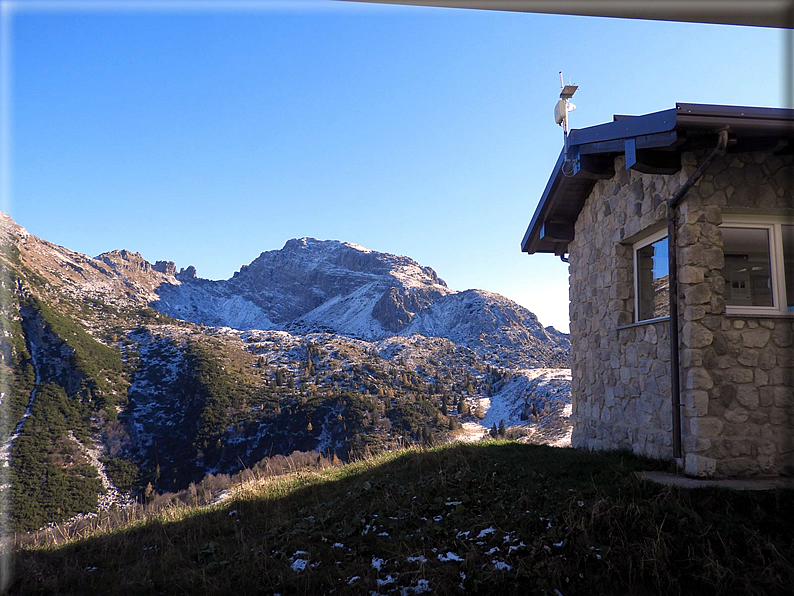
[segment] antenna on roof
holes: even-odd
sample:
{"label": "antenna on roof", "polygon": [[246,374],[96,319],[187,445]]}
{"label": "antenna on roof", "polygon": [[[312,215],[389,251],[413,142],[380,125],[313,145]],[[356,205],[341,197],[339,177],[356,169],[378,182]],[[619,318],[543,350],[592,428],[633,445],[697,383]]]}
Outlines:
{"label": "antenna on roof", "polygon": [[579,86],[570,84],[565,86],[562,71],[559,71],[560,83],[561,88],[560,97],[554,108],[554,115],[555,123],[562,126],[564,137],[565,163],[571,161],[568,156],[568,141],[569,125],[568,116],[569,112],[573,111],[576,107],[570,100]]}

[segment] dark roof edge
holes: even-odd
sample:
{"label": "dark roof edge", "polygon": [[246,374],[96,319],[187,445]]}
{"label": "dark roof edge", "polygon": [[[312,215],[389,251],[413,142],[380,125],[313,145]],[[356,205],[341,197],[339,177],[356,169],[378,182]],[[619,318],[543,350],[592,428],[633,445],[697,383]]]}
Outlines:
{"label": "dark roof edge", "polygon": [[753,106],[735,106],[707,104],[676,103],[676,110],[679,115],[686,116],[690,115],[697,116],[703,116],[725,118],[745,118],[774,119],[789,120],[794,119],[794,109],[788,108],[761,107]]}
{"label": "dark roof edge", "polygon": [[530,251],[528,246],[531,234],[538,220],[544,215],[548,208],[548,198],[551,194],[553,188],[562,173],[562,168],[564,161],[565,153],[565,149],[563,148],[553,169],[550,177],[544,190],[535,212],[522,241],[521,248],[523,252],[527,252],[531,254],[536,251]]}
{"label": "dark roof edge", "polygon": [[571,146],[652,134],[673,130],[676,125],[677,107],[640,116],[628,117],[622,117],[609,122],[581,129],[572,129],[569,137],[569,145]]}

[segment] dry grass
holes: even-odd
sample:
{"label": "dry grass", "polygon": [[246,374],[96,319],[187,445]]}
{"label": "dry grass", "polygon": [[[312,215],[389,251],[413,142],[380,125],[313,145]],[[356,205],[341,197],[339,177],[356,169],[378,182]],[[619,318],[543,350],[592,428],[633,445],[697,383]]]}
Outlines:
{"label": "dry grass", "polygon": [[794,578],[794,501],[791,490],[754,494],[712,489],[689,490],[655,485],[635,479],[631,471],[662,465],[620,453],[598,454],[507,442],[494,442],[388,454],[332,469],[297,471],[282,477],[252,479],[231,498],[216,506],[170,508],[117,529],[53,547],[22,548],[16,552],[11,593],[92,594],[318,594],[421,593],[426,588],[437,594],[553,594],[555,589],[564,594],[788,594]]}

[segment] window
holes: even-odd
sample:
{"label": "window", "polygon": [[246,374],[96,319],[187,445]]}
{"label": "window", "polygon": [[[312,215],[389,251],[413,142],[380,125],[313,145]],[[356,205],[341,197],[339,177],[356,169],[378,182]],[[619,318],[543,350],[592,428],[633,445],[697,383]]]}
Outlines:
{"label": "window", "polygon": [[726,281],[725,301],[728,314],[769,314],[794,313],[794,226],[781,218],[763,217],[735,217],[725,216],[721,228],[725,261],[723,275]]}
{"label": "window", "polygon": [[661,318],[669,316],[669,282],[668,259],[668,242],[666,231],[661,231],[634,244],[635,316],[635,322],[639,322]]}

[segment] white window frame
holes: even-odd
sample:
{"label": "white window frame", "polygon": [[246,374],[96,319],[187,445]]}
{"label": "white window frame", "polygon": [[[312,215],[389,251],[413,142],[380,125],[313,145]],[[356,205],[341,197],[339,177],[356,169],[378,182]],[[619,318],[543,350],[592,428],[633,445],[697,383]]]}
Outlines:
{"label": "white window frame", "polygon": [[634,298],[634,323],[645,323],[665,320],[669,319],[669,314],[665,316],[639,320],[639,278],[637,252],[641,249],[662,239],[667,238],[668,234],[667,227],[652,234],[651,234],[632,244],[633,258],[633,276]]}
{"label": "white window frame", "polygon": [[787,311],[787,298],[785,285],[783,251],[782,232],[782,225],[794,225],[794,218],[781,216],[745,215],[724,215],[721,227],[728,227],[752,229],[767,229],[769,234],[770,254],[770,270],[772,289],[773,306],[748,306],[726,305],[726,315],[748,315],[752,316],[775,315],[794,316],[794,311]]}

